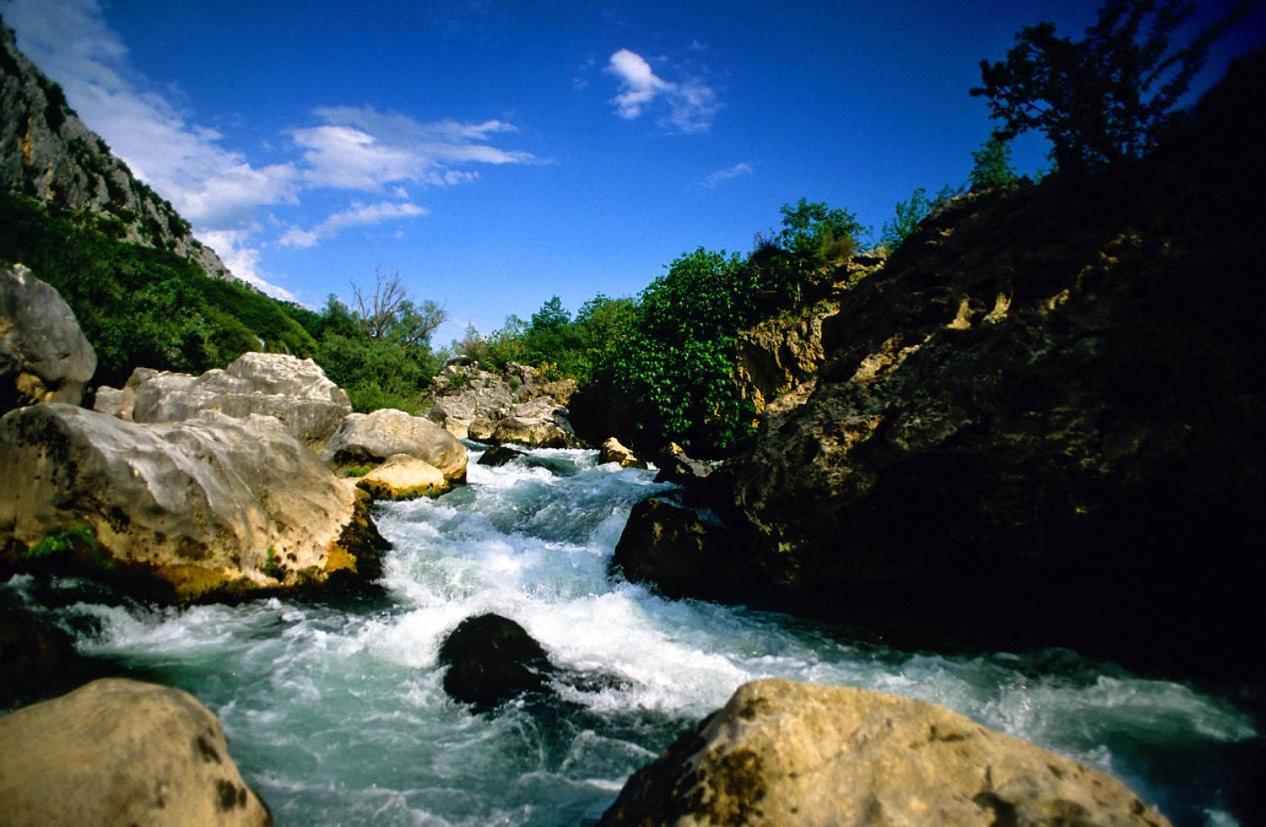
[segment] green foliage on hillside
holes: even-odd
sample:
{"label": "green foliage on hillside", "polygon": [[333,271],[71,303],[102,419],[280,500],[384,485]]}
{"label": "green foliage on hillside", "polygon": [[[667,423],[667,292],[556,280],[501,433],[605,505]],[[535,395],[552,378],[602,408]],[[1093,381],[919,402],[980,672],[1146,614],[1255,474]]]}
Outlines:
{"label": "green foliage on hillside", "polygon": [[88,226],[82,219],[50,211],[44,205],[23,196],[0,193],[0,262],[21,262],[58,289],[73,311],[99,358],[95,384],[122,385],[137,366],[194,373],[224,366],[247,351],[281,352],[317,360],[332,380],[345,389],[358,411],[394,406],[415,413],[420,410],[422,392],[440,365],[425,339],[419,337],[417,307],[403,301],[389,319],[379,319],[379,338],[372,337],[365,320],[332,297],[321,312],[272,299],[240,283],[208,277],[198,265],[171,252],[124,242],[108,231],[116,223],[107,218]]}
{"label": "green foliage on hillside", "polygon": [[172,253],[123,242],[74,218],[49,212],[42,204],[18,195],[0,193],[0,260],[26,264],[40,277],[57,288],[72,309],[98,356],[97,383],[121,384],[137,366],[194,372],[223,366],[245,351],[266,350],[312,356],[317,342],[283,310],[283,305],[241,284],[208,278],[197,265]]}
{"label": "green foliage on hillside", "polygon": [[747,257],[699,248],[678,258],[635,299],[596,296],[571,317],[557,296],[549,298],[528,322],[511,315],[502,327],[485,336],[472,329],[453,349],[495,370],[512,361],[545,368],[546,378],[569,377],[623,415],[628,438],[649,446],[674,441],[701,455],[719,455],[735,450],[753,435],[755,411],[742,397],[734,375],[739,332],[821,293],[831,282],[838,267],[857,251],[858,237],[865,231],[850,212],[803,199],[782,209],[782,227],[758,238],[756,249]]}

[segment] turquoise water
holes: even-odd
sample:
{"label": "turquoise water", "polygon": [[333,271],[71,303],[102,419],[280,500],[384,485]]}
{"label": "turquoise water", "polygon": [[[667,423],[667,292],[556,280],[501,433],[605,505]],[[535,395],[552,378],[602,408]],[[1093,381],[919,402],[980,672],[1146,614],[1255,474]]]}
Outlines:
{"label": "turquoise water", "polygon": [[[658,597],[646,588],[607,578],[606,565],[633,503],[659,489],[650,472],[598,466],[593,451],[539,450],[501,469],[478,466],[473,451],[467,487],[440,498],[383,506],[377,521],[394,546],[385,565],[386,598],[339,606],[270,600],[235,606],[204,606],[182,610],[111,606],[84,600],[48,612],[78,635],[83,652],[108,659],[124,672],[188,689],[221,716],[237,763],[283,825],[573,825],[600,816],[631,772],[651,760],[684,727],[716,708],[744,681],[765,676],[868,687],[941,703],[987,724],[1115,772],[1179,823],[1235,824],[1225,800],[1237,751],[1256,734],[1251,717],[1224,697],[1178,683],[1146,679],[1065,651],[966,658],[889,649],[838,639],[827,628],[771,613]],[[619,678],[587,689],[561,686],[561,702],[512,705],[493,715],[477,716],[445,697],[435,658],[441,639],[465,617],[490,611],[518,620],[564,668]],[[25,595],[31,581],[20,578],[7,587]]]}

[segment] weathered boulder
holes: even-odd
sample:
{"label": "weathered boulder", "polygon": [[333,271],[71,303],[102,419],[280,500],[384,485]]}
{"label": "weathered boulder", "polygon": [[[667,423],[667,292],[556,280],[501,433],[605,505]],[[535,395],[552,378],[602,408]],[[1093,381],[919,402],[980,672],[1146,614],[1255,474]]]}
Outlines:
{"label": "weathered boulder", "polygon": [[346,416],[324,447],[322,455],[324,459],[337,465],[364,463],[381,463],[393,455],[404,454],[420,459],[439,469],[449,482],[464,482],[466,474],[467,452],[464,446],[450,433],[432,421],[394,409],[380,409],[368,414],[355,413]]}
{"label": "weathered boulder", "polygon": [[99,400],[95,410],[143,423],[183,421],[205,411],[214,411],[237,418],[255,414],[277,417],[297,437],[311,444],[321,443],[331,435],[352,409],[345,392],[326,377],[323,370],[310,359],[301,359],[285,354],[245,353],[223,370],[215,369],[198,376],[140,368],[135,371],[121,392],[111,392]]}
{"label": "weathered boulder", "polygon": [[485,451],[478,461],[478,465],[493,467],[500,467],[520,457],[526,456],[526,452],[507,445],[495,445]]}
{"label": "weathered boulder", "polygon": [[818,686],[779,680],[760,680],[740,686],[726,706],[683,735],[658,760],[634,774],[599,823],[608,827],[627,825],[855,825],[859,827],[921,827],[932,824],[1029,827],[1060,824],[1123,827],[1162,827],[1170,822],[1110,775],[983,726],[937,705],[856,688]]}
{"label": "weathered boulder", "polygon": [[[443,370],[432,379],[430,390],[434,403],[427,416],[460,439],[467,438],[483,441],[497,439],[494,435],[502,420],[516,415],[517,406],[538,400],[549,400],[553,402],[552,416],[561,418],[565,424],[561,429],[574,438],[565,408],[576,391],[576,382],[570,379],[545,380],[535,368],[511,362],[500,375],[481,369],[477,362],[463,358],[450,361]],[[537,407],[544,406],[543,402],[526,409],[531,417],[542,417]]]}
{"label": "weathered boulder", "polygon": [[96,354],[82,333],[73,312],[55,288],[34,276],[30,270],[19,264],[12,268],[0,267],[0,414],[15,407],[40,402],[63,402],[76,405],[80,403],[85,385],[96,371]]}
{"label": "weathered boulder", "polygon": [[445,639],[439,651],[439,663],[448,668],[443,680],[444,690],[455,699],[472,705],[478,711],[486,711],[523,694],[545,691],[548,678],[554,670],[543,648],[516,622],[495,614],[485,614],[463,620]]}
{"label": "weathered boulder", "polygon": [[598,464],[617,463],[621,468],[636,467],[645,467],[645,463],[638,459],[632,451],[621,443],[614,437],[610,437],[600,445]]}
{"label": "weathered boulder", "polygon": [[0,716],[0,807],[5,825],[188,825],[272,825],[272,818],[265,804],[243,780],[230,755],[226,738],[216,716],[185,691],[129,680],[103,678],[66,695]]}
{"label": "weathered boulder", "polygon": [[153,599],[183,601],[295,588],[344,588],[378,577],[382,542],[352,484],[337,477],[275,418],[256,415],[233,417],[211,412],[177,423],[137,424],[62,403],[19,408],[0,419],[0,555],[10,563],[37,568],[67,566],[127,582]]}
{"label": "weathered boulder", "polygon": [[405,500],[425,496],[434,496],[447,491],[452,487],[452,483],[445,478],[443,472],[424,460],[405,454],[396,454],[357,480],[357,486],[376,500]]}
{"label": "weathered boulder", "polygon": [[532,447],[565,448],[575,447],[580,444],[567,417],[568,410],[548,396],[539,396],[530,401],[514,405],[507,416],[497,422],[494,430],[489,439],[495,443],[515,443]]}
{"label": "weathered boulder", "polygon": [[691,596],[709,599],[742,601],[760,596],[762,573],[747,559],[744,538],[729,529],[708,511],[690,508],[667,497],[651,497],[635,504],[609,563],[612,573],[621,573],[628,581],[653,584],[666,596],[676,598]]}

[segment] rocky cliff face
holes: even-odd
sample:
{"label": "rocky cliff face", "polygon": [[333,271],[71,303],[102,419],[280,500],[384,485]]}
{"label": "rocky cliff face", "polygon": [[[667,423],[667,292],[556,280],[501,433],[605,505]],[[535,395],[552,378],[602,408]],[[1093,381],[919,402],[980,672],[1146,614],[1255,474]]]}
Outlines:
{"label": "rocky cliff face", "polygon": [[[937,213],[876,273],[841,296],[839,312],[822,320],[823,366],[809,400],[761,435],[752,453],[730,467],[748,563],[764,574],[770,600],[795,610],[889,627],[909,623],[1015,643],[1065,643],[1157,661],[1218,665],[1238,630],[1252,621],[1253,592],[1266,570],[1256,537],[1257,514],[1265,496],[1266,361],[1261,341],[1266,295],[1259,275],[1266,248],[1256,217],[1265,178],[1260,152],[1266,133],[1243,118],[1266,76],[1266,57],[1238,67],[1154,157],[1091,179],[1052,176],[1041,184],[960,197]],[[1225,662],[1233,670],[1260,669],[1237,658]]]}
{"label": "rocky cliff face", "polygon": [[213,250],[193,237],[190,226],[167,201],[134,177],[124,162],[113,156],[104,141],[85,126],[66,101],[64,93],[16,48],[13,31],[0,23],[0,113],[0,188],[42,201],[54,208],[94,217],[106,231],[130,242],[172,251],[199,264],[209,276],[231,279],[231,273]]}

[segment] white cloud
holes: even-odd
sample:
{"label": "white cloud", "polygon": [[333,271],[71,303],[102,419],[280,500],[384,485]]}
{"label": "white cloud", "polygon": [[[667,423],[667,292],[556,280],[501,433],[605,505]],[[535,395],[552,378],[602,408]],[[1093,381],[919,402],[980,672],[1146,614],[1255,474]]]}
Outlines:
{"label": "white cloud", "polygon": [[257,228],[234,230],[211,230],[200,233],[201,240],[216,250],[228,268],[240,279],[254,286],[263,292],[276,298],[288,301],[298,301],[297,297],[289,290],[271,282],[260,273],[260,250],[245,245]]}
{"label": "white cloud", "polygon": [[636,119],[658,99],[662,99],[668,111],[661,119],[660,123],[671,131],[690,134],[708,131],[716,114],[722,106],[714,90],[701,80],[690,78],[680,82],[672,82],[660,77],[643,57],[627,49],[621,49],[611,55],[606,71],[618,78],[620,91],[612,101],[616,107],[616,114],[623,119]]}
{"label": "white cloud", "polygon": [[[506,121],[463,122],[449,119],[427,122],[369,107],[325,107],[314,110],[315,123],[292,130],[284,148],[291,156],[278,163],[255,165],[241,152],[225,147],[222,132],[193,122],[173,101],[180,100],[180,91],[150,83],[131,66],[125,43],[106,23],[99,0],[0,0],[0,16],[18,32],[18,46],[65,89],[68,100],[91,130],[101,134],[119,157],[192,223],[196,235],[219,253],[234,275],[274,295],[293,299],[293,294],[265,278],[259,261],[269,235],[285,246],[308,247],[346,227],[426,214],[425,209],[412,203],[404,186],[449,187],[477,180],[480,167],[540,162],[530,153],[497,147],[497,139],[518,130]],[[263,206],[300,204],[305,191],[316,187],[393,195],[397,202],[365,206],[356,202],[307,230],[263,225],[258,219]]]}
{"label": "white cloud", "polygon": [[292,228],[282,235],[277,244],[282,246],[300,248],[308,248],[314,246],[322,238],[333,235],[348,227],[362,225],[372,225],[387,221],[424,216],[428,214],[428,210],[410,202],[399,203],[391,202],[383,202],[367,205],[354,202],[350,209],[334,213],[318,224],[307,230]]}
{"label": "white cloud", "polygon": [[710,174],[701,182],[701,186],[707,189],[711,189],[728,180],[753,173],[755,168],[751,162],[740,162],[730,167],[717,170]]}
{"label": "white cloud", "polygon": [[192,123],[159,91],[148,87],[129,65],[127,47],[106,24],[97,0],[66,0],[52,4],[44,0],[5,0],[0,7],[6,22],[18,31],[18,46],[63,87],[72,106],[91,129],[105,137],[115,153],[194,225],[196,235],[219,252],[236,275],[265,289],[286,292],[264,281],[257,272],[258,251],[242,246],[257,207],[297,200],[297,173],[292,163],[255,167],[241,154],[218,145],[221,135],[215,130]]}
{"label": "white cloud", "polygon": [[473,181],[479,172],[459,167],[533,163],[538,160],[528,152],[503,149],[490,143],[493,135],[518,131],[512,124],[494,119],[475,124],[450,120],[422,122],[399,113],[381,112],[371,107],[319,107],[314,113],[324,124],[291,131],[296,144],[303,149],[305,183],[310,186],[380,192],[389,184],[411,182],[425,186],[451,186]]}

